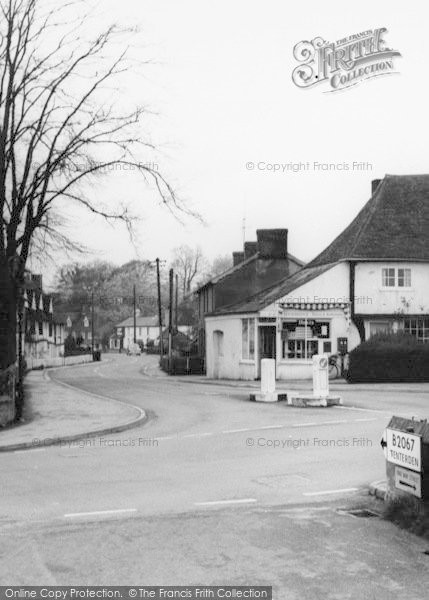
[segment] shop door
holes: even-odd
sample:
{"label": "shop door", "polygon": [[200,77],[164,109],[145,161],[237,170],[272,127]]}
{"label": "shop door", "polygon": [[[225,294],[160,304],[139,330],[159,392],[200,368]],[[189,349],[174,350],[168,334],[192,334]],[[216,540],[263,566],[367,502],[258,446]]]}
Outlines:
{"label": "shop door", "polygon": [[258,377],[260,377],[261,369],[260,361],[265,358],[276,359],[276,341],[277,337],[276,326],[264,326],[259,328],[259,370]]}

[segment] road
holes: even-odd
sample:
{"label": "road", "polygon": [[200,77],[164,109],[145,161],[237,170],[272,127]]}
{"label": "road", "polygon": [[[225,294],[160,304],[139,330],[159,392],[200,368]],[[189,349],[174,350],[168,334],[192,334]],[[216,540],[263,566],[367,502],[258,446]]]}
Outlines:
{"label": "road", "polygon": [[154,366],[154,357],[116,357],[100,364],[57,370],[53,377],[85,390],[145,408],[150,419],[143,427],[79,443],[1,455],[2,505],[0,519],[3,540],[0,563],[1,580],[17,584],[41,583],[151,585],[226,584],[273,585],[278,598],[404,598],[424,598],[429,558],[423,553],[428,545],[378,518],[359,519],[338,509],[372,505],[367,494],[368,483],[384,477],[384,460],[378,441],[392,413],[427,417],[427,394],[403,390],[388,393],[379,387],[373,392],[344,391],[345,406],[326,409],[302,409],[249,402],[246,388],[193,383],[161,376]]}

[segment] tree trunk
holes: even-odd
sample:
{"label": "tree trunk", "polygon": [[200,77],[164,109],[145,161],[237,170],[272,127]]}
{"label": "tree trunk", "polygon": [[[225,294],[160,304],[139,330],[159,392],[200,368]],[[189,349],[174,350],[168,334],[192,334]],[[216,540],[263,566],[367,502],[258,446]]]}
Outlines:
{"label": "tree trunk", "polygon": [[5,369],[16,362],[17,356],[17,290],[6,260],[4,257],[0,257],[0,369]]}

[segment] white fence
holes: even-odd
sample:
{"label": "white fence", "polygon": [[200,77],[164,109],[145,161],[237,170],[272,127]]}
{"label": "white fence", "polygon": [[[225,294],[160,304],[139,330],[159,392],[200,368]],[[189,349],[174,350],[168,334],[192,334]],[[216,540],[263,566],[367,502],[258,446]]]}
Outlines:
{"label": "white fence", "polygon": [[80,355],[64,357],[59,357],[53,358],[49,357],[39,358],[26,357],[27,367],[29,370],[41,368],[68,366],[72,365],[89,363],[93,360],[91,354],[83,354],[85,355]]}

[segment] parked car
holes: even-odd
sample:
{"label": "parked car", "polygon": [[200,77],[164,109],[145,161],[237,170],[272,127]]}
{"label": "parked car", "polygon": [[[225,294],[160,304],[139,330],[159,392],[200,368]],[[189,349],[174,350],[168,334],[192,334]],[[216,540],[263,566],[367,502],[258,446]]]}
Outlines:
{"label": "parked car", "polygon": [[130,345],[127,350],[127,355],[129,355],[140,356],[142,352],[141,349],[140,345],[138,343],[134,343]]}

